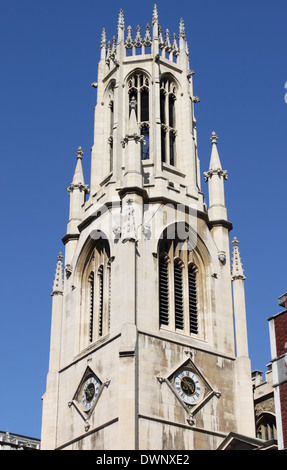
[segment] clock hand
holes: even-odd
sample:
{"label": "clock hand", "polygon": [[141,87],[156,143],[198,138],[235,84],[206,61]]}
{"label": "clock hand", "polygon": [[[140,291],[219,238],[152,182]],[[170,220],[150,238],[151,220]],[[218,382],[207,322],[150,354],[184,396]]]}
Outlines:
{"label": "clock hand", "polygon": [[189,382],[184,378],[182,378],[182,380],[185,386],[187,386],[187,388],[191,391],[189,392],[193,393],[193,388]]}

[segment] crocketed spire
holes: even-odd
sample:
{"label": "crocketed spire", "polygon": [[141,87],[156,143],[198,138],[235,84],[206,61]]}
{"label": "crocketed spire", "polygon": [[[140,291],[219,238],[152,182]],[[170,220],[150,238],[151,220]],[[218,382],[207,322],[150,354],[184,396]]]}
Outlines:
{"label": "crocketed spire", "polygon": [[61,252],[58,255],[57,260],[58,258],[56,269],[55,277],[53,287],[52,295],[57,294],[62,294],[63,292],[63,256]]}
{"label": "crocketed spire", "polygon": [[238,279],[245,280],[246,278],[244,275],[243,265],[242,264],[239,251],[239,242],[235,236],[232,242],[233,246],[233,254],[232,263],[233,261],[232,270],[232,279],[234,280]]}

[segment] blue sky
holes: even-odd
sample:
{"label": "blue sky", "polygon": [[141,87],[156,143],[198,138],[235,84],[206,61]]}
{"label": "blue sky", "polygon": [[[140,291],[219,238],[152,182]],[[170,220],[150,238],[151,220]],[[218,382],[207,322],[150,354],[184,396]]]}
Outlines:
{"label": "blue sky", "polygon": [[[40,438],[42,408],[41,397],[45,390],[50,338],[51,293],[58,252],[63,251],[62,238],[66,232],[69,198],[65,188],[71,183],[76,161],[75,152],[80,144],[85,152],[83,163],[86,183],[89,183],[90,150],[93,139],[93,115],[97,92],[89,85],[97,79],[101,28],[106,27],[108,39],[115,35],[119,9],[123,7],[126,25],[145,27],[151,20],[154,1],[146,1],[137,8],[135,1],[55,0],[0,0],[0,32],[1,70],[0,77],[1,211],[2,216],[0,284],[1,288],[0,371],[0,429]],[[231,238],[235,236],[240,240],[240,252],[244,266],[250,355],[253,369],[265,370],[270,358],[270,349],[267,317],[280,312],[276,298],[287,290],[285,259],[287,218],[286,213],[286,139],[287,105],[285,101],[287,74],[286,0],[242,0],[237,2],[228,0],[177,1],[161,1],[157,2],[161,27],[178,33],[180,17],[184,18],[190,51],[191,69],[195,70],[194,91],[201,101],[196,105],[199,151],[202,172],[207,171],[210,157],[210,135],[213,130],[217,132],[219,152],[223,168],[228,171],[229,178],[225,185],[228,216],[234,227]],[[202,177],[202,187],[207,197],[207,187]]]}

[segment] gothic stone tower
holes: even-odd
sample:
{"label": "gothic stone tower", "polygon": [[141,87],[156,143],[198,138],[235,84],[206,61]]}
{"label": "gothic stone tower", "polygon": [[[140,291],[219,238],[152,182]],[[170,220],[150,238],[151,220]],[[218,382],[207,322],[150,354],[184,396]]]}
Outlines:
{"label": "gothic stone tower", "polygon": [[53,293],[50,360],[46,391],[43,398],[42,449],[149,450],[216,449],[230,431],[254,435],[253,408],[250,363],[248,355],[243,272],[237,243],[234,239],[233,273],[230,272],[229,222],[224,197],[224,184],[227,174],[221,168],[215,132],[211,137],[211,157],[209,170],[204,174],[209,187],[209,206],[208,210],[201,188],[194,105],[198,100],[193,91],[193,72],[190,68],[184,22],[180,20],[179,37],[162,31],[155,5],[151,25],[142,33],[139,25],[133,35],[131,27],[125,28],[123,11],[119,15],[117,37],[106,43],[106,33],[102,32],[101,55],[98,70],[97,100],[91,161],[91,179],[89,187],[85,184],[82,169],[82,148],[78,149],[75,175],[69,188],[70,210],[67,233],[64,238],[65,256],[59,255]]}

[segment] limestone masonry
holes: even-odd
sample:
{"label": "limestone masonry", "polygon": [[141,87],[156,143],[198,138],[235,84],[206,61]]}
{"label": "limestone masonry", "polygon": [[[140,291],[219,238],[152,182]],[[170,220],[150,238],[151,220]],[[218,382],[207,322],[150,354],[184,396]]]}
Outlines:
{"label": "limestone masonry", "polygon": [[209,194],[208,208],[201,186],[201,173],[197,145],[197,123],[194,109],[199,99],[194,93],[184,21],[180,19],[178,36],[160,27],[156,4],[150,25],[135,30],[125,26],[123,10],[119,14],[117,34],[110,42],[102,30],[97,83],[92,84],[97,90],[94,125],[94,141],[91,153],[91,178],[89,186],[85,183],[82,167],[83,150],[78,147],[74,177],[68,189],[70,208],[67,232],[63,239],[65,254],[59,254],[52,294],[52,312],[50,358],[46,390],[43,399],[41,449],[148,450],[216,450],[231,431],[255,437],[253,398],[247,337],[243,271],[237,238],[233,240],[233,263],[231,259],[229,234],[233,224],[228,220],[224,191],[228,173],[222,168],[218,150],[218,136],[212,132],[210,165],[204,175]]}

